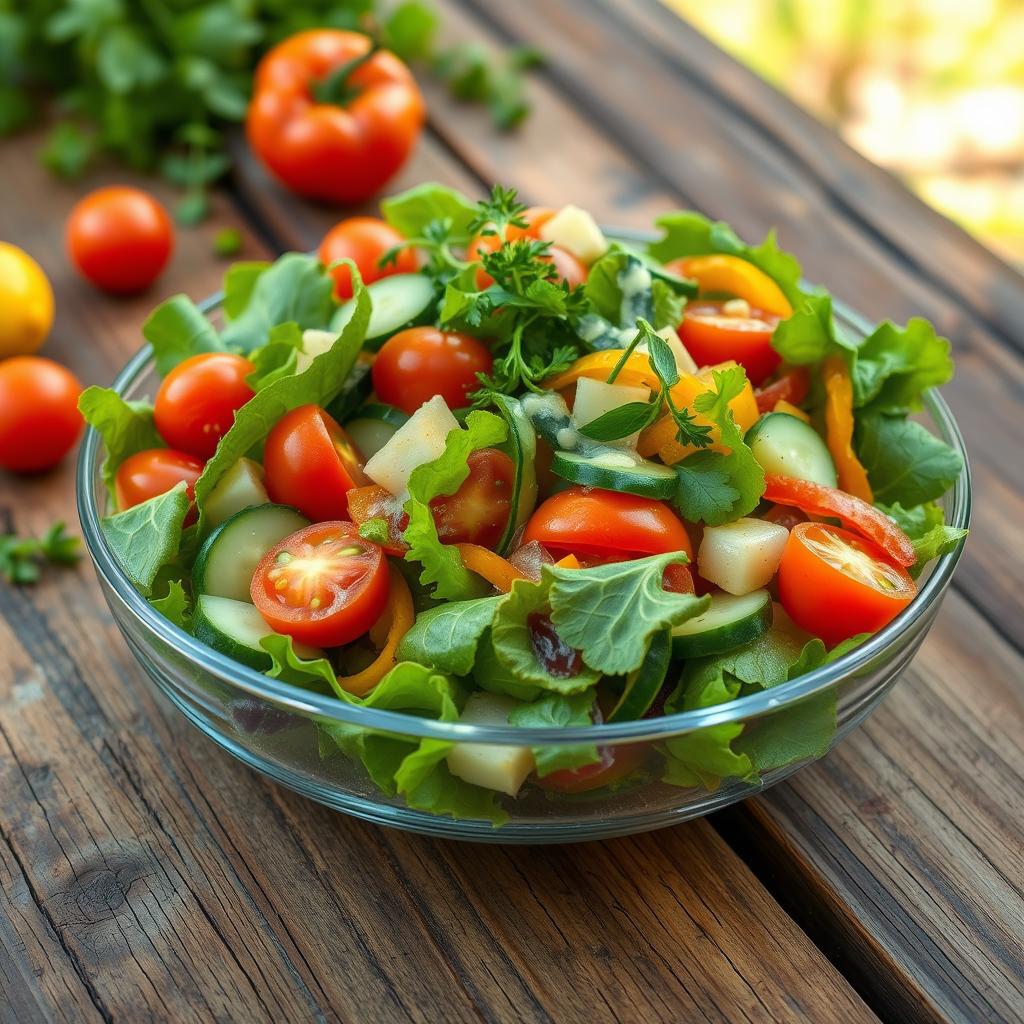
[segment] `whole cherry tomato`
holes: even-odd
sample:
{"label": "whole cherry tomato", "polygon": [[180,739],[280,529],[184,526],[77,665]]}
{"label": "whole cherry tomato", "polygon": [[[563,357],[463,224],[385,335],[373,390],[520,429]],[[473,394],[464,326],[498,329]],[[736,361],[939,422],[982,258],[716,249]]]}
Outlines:
{"label": "whole cherry tomato", "polygon": [[344,204],[358,203],[375,194],[403,166],[418,139],[424,119],[424,102],[407,66],[389,51],[373,51],[370,38],[362,34],[332,29],[310,29],[284,40],[266,54],[256,70],[253,98],[247,114],[246,129],[251,148],[281,182],[294,191],[309,198]]}
{"label": "whole cherry tomato", "polygon": [[825,524],[806,522],[794,525],[783,553],[777,576],[779,598],[785,610],[797,625],[820,638],[830,646],[863,632],[874,632],[887,624],[910,603],[916,593],[916,586],[904,568],[895,564],[877,544],[852,532]]}
{"label": "whole cherry tomato", "polygon": [[[415,272],[417,268],[416,256],[412,248],[404,248],[399,251],[395,260],[382,267],[379,262],[383,254],[403,242],[402,236],[382,219],[367,216],[349,218],[340,222],[329,231],[321,243],[318,255],[325,267],[343,258],[351,259],[356,265],[364,283],[368,284],[390,275]],[[351,298],[353,294],[350,268],[344,264],[331,271],[335,281],[335,296],[340,300]]]}
{"label": "whole cherry tomato", "polygon": [[396,334],[383,345],[372,367],[373,388],[380,400],[411,414],[436,395],[440,395],[452,409],[467,406],[469,396],[481,386],[477,375],[490,373],[494,361],[487,347],[471,336],[425,326],[409,328]]}
{"label": "whole cherry tomato", "polygon": [[184,360],[166,376],[156,395],[154,411],[155,424],[162,437],[169,445],[206,459],[212,456],[222,435],[232,426],[236,412],[255,394],[247,382],[247,377],[255,371],[254,365],[241,355],[227,353],[202,353]]}
{"label": "whole cherry tomato", "polygon": [[592,791],[612,784],[625,778],[641,767],[646,758],[646,746],[641,744],[602,746],[598,748],[599,761],[574,769],[562,769],[534,779],[537,786],[548,791],[572,794]]}
{"label": "whole cherry tomato", "polygon": [[752,384],[757,386],[775,371],[782,359],[771,345],[771,337],[781,317],[748,306],[736,315],[729,315],[729,303],[708,301],[702,299],[688,305],[678,331],[681,341],[698,366],[709,366],[732,360],[743,365]]}
{"label": "whole cherry tomato", "polygon": [[385,610],[389,591],[389,579],[386,560],[380,546],[361,537],[352,522],[337,521],[314,524],[284,539],[267,553],[256,568],[251,585],[251,596],[256,608],[274,631],[291,636],[298,641],[320,647],[335,647],[351,642],[368,631]]}
{"label": "whole cherry tomato", "polygon": [[97,190],[80,200],[72,210],[66,225],[66,243],[71,260],[84,277],[101,289],[114,293],[134,293],[147,288],[163,270],[172,252],[174,241],[173,225],[165,210],[152,196],[137,188],[117,186]]}
{"label": "whole cherry tomato", "polygon": [[453,495],[436,497],[430,504],[440,540],[445,544],[469,543],[491,548],[496,546],[504,534],[511,512],[511,500],[515,476],[515,467],[508,455],[494,448],[485,448],[471,452],[467,459],[470,474]]}
{"label": "whole cherry tomato", "polygon": [[355,448],[345,432],[323,409],[315,405],[306,405],[287,413],[272,428],[264,446],[264,466],[268,493],[273,501],[295,507],[310,519],[318,522],[334,520],[347,515],[347,494],[351,489],[367,485]]}
{"label": "whole cherry tomato", "polygon": [[522,540],[524,544],[536,540],[549,549],[556,558],[569,552],[583,558],[591,555],[605,561],[610,554],[620,558],[632,558],[674,551],[685,551],[692,561],[693,549],[684,524],[663,502],[619,492],[573,486],[550,497],[538,507],[528,522]]}
{"label": "whole cherry tomato", "polygon": [[[186,482],[186,494],[191,502],[194,498],[194,487],[206,464],[200,459],[187,453],[168,449],[151,449],[138,452],[125,459],[118,468],[115,479],[115,496],[119,510],[126,509],[165,493],[181,482]],[[194,512],[190,512],[186,524],[194,517]]]}
{"label": "whole cherry tomato", "polygon": [[80,382],[69,370],[49,359],[33,356],[18,356],[0,362],[0,467],[17,472],[36,472],[52,468],[66,455],[78,438],[83,427],[83,420],[77,405],[82,388]]}

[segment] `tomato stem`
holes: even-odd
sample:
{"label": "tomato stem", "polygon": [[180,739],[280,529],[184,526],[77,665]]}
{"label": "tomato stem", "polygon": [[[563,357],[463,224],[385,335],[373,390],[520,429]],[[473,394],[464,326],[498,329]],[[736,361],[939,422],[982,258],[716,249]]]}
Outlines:
{"label": "tomato stem", "polygon": [[375,56],[380,49],[379,43],[372,40],[369,49],[364,53],[340,65],[313,88],[314,98],[321,103],[343,106],[358,96],[361,90],[353,87],[350,81],[353,74]]}

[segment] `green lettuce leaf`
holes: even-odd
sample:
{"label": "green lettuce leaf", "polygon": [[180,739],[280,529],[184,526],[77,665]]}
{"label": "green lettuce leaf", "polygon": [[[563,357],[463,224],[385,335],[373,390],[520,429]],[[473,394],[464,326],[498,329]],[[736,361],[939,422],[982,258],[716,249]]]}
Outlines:
{"label": "green lettuce leaf", "polygon": [[491,631],[491,638],[497,659],[512,676],[522,684],[528,684],[544,690],[569,695],[587,690],[596,684],[601,673],[584,664],[578,674],[570,677],[554,676],[539,662],[533,643],[528,620],[534,614],[546,614],[548,605],[553,579],[548,571],[540,581],[518,580],[514,583],[511,592],[501,598],[496,611]]}
{"label": "green lettuce leaf", "polygon": [[148,600],[152,607],[169,620],[184,630],[189,631],[191,624],[192,611],[190,598],[184,589],[181,580],[173,579],[168,581],[167,592],[160,597],[152,597]]}
{"label": "green lettuce leaf", "polygon": [[[325,405],[339,392],[354,365],[363,341],[370,314],[370,300],[355,264],[349,262],[354,288],[355,312],[331,348],[317,356],[304,372],[277,379],[261,390],[237,412],[232,426],[221,439],[214,455],[207,463],[195,487],[195,501],[200,514],[195,537],[201,540],[209,530],[203,505],[223,475],[241,457],[260,444],[279,419],[288,411],[309,403]],[[257,292],[263,280],[274,272],[276,265],[259,281]]]}
{"label": "green lettuce leaf", "polygon": [[477,646],[473,675],[473,679],[480,688],[492,693],[511,697],[517,700],[528,702],[536,700],[544,691],[538,686],[531,683],[522,681],[515,671],[507,667],[499,658],[495,650],[490,628],[481,637]]}
{"label": "green lettuce leaf", "polygon": [[855,438],[857,453],[867,472],[876,502],[887,505],[898,503],[907,508],[937,499],[957,480],[963,468],[963,461],[958,452],[933,435],[921,424],[903,417],[868,411],[858,416]]}
{"label": "green lettuce leaf", "polygon": [[584,663],[594,671],[607,674],[624,674],[640,668],[654,634],[702,613],[708,606],[710,598],[666,591],[662,584],[665,569],[672,564],[684,564],[688,559],[683,551],[578,570],[543,566],[541,583],[532,586],[548,589],[547,597],[551,610],[551,619],[562,641],[581,651]]}
{"label": "green lettuce leaf", "polygon": [[183,524],[189,509],[189,500],[186,494],[186,486],[183,481],[165,493],[101,520],[101,527],[108,544],[127,575],[143,594],[148,596],[162,568],[177,559],[181,541]]}
{"label": "green lettuce leaf", "polygon": [[946,525],[944,509],[933,503],[927,503],[911,508],[905,508],[898,502],[888,506],[880,506],[883,511],[895,520],[912,541],[917,558],[915,565],[909,569],[912,576],[917,577],[929,561],[953,551],[968,533],[965,529],[954,528]]}
{"label": "green lettuce leaf", "polygon": [[112,389],[90,386],[79,397],[79,408],[86,422],[100,433],[106,452],[101,473],[110,494],[114,497],[114,482],[119,465],[129,456],[148,449],[166,447],[154,424],[152,405],[147,402],[137,401],[127,402]]}
{"label": "green lettuce leaf", "polygon": [[143,324],[142,332],[153,349],[155,364],[159,373],[164,377],[181,362],[197,354],[224,351],[224,346],[214,327],[187,295],[179,294],[166,300],[155,309]]}
{"label": "green lettuce leaf", "polygon": [[853,345],[839,334],[834,322],[831,295],[822,290],[801,295],[794,305],[794,312],[790,317],[779,323],[772,337],[772,345],[785,362],[795,366],[815,363],[835,352],[840,352],[850,362]]}
{"label": "green lettuce leaf", "polygon": [[244,303],[234,295],[232,302],[233,315],[222,334],[221,341],[225,347],[246,353],[265,344],[272,328],[293,321],[301,328],[327,328],[336,305],[333,295],[334,282],[316,256],[287,252],[270,266],[251,278],[244,279],[251,287]]}
{"label": "green lettuce leaf", "polygon": [[730,226],[723,222],[713,222],[695,211],[677,211],[658,218],[655,224],[664,230],[663,237],[649,246],[648,253],[663,263],[687,256],[723,253],[738,256],[755,265],[774,280],[795,308],[802,294],[799,287],[801,268],[796,258],[778,247],[774,231],[770,232],[758,246],[751,246],[741,240]]}
{"label": "green lettuce leaf", "polygon": [[[523,704],[512,710],[509,716],[509,724],[525,728],[560,728],[586,726],[592,723],[593,694],[587,693],[569,695],[549,693],[532,702]],[[532,748],[538,776],[543,777],[555,771],[575,769],[599,761],[599,752],[595,744],[548,746]]]}
{"label": "green lettuce leaf", "polygon": [[918,411],[922,406],[922,394],[927,388],[944,384],[953,377],[953,365],[949,340],[938,335],[930,322],[920,318],[912,318],[903,329],[887,321],[882,323],[858,346],[852,368],[855,407],[870,406],[873,411],[891,414]]}
{"label": "green lettuce leaf", "polygon": [[252,352],[249,357],[255,368],[247,379],[254,391],[260,391],[281,378],[294,375],[299,353],[302,349],[302,333],[297,324],[293,321],[278,325],[270,330],[266,344]]}
{"label": "green lettuce leaf", "polygon": [[452,430],[446,439],[445,451],[436,459],[418,467],[411,474],[408,487],[410,496],[404,507],[410,519],[402,537],[410,547],[405,556],[406,561],[419,563],[422,567],[420,582],[424,587],[433,587],[433,597],[459,601],[481,596],[488,590],[482,580],[465,568],[456,548],[440,543],[429,502],[438,496],[454,494],[469,475],[468,456],[473,450],[503,443],[508,433],[507,425],[501,417],[480,410],[469,413],[465,429]]}
{"label": "green lettuce leaf", "polygon": [[414,624],[401,641],[397,654],[400,659],[431,665],[441,671],[462,676],[471,674],[476,659],[477,649],[482,636],[490,627],[500,595],[495,595],[474,600],[448,603],[419,614]]}
{"label": "green lettuce leaf", "polygon": [[471,234],[470,225],[479,212],[477,205],[456,190],[434,183],[425,183],[400,194],[380,201],[381,212],[384,219],[405,238],[420,237],[429,223],[436,221],[451,221],[451,237],[453,242],[468,242]]}
{"label": "green lettuce leaf", "polygon": [[226,319],[230,321],[238,317],[248,305],[258,279],[272,264],[268,261],[247,261],[233,263],[224,274],[224,295],[222,307]]}
{"label": "green lettuce leaf", "polygon": [[674,501],[685,519],[704,522],[708,525],[717,526],[748,514],[757,506],[765,489],[764,472],[747,445],[729,407],[729,402],[742,392],[746,379],[745,372],[740,365],[713,373],[714,389],[697,395],[693,403],[694,409],[712,419],[719,427],[721,442],[730,449],[728,454],[706,450],[694,453],[681,461],[676,467],[677,483]]}
{"label": "green lettuce leaf", "polygon": [[[684,303],[682,295],[675,292],[665,280],[655,277],[640,257],[619,248],[614,248],[592,265],[584,287],[585,293],[597,314],[611,324],[635,333],[635,325],[638,318],[646,319],[657,329],[667,326],[675,327],[681,322]],[[634,275],[646,285],[642,288],[626,287]]]}

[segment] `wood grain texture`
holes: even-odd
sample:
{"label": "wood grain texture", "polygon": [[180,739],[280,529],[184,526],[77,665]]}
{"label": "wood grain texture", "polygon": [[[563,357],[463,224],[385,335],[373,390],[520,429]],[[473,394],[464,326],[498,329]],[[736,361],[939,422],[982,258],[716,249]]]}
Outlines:
{"label": "wood grain texture", "polygon": [[[548,850],[484,848],[430,841],[362,825],[271,785],[205,740],[151,691],[106,613],[90,570],[51,572],[37,588],[0,590],[0,1022],[273,1021],[703,1021],[876,1020],[863,1002],[709,825],[701,821],[656,836]],[[90,382],[106,382],[141,341],[139,325],[154,302],[179,289],[199,297],[217,287],[223,266],[210,255],[214,228],[231,223],[244,231],[246,257],[265,253],[231,201],[217,196],[215,223],[181,234],[173,266],[150,294],[130,301],[103,298],[75,279],[61,252],[62,220],[76,196],[105,175],[71,190],[40,176],[28,144],[0,143],[0,164],[18,203],[0,202],[0,236],[31,248],[54,280],[60,313],[48,351]],[[0,475],[0,529],[40,533],[55,517],[73,518],[73,466],[69,462],[47,477],[20,480]]]}

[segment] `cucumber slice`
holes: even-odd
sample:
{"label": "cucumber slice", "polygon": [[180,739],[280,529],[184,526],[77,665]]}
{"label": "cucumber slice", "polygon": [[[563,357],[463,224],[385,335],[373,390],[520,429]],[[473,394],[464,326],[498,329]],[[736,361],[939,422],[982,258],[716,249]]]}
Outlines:
{"label": "cucumber slice", "polygon": [[[432,283],[423,273],[391,275],[372,283],[367,288],[372,306],[363,348],[375,352],[394,334],[407,327],[433,322],[436,312],[437,294]],[[353,298],[341,306],[335,313],[331,321],[331,330],[341,330],[354,313],[355,303]]]}
{"label": "cucumber slice", "polygon": [[831,487],[838,485],[834,463],[825,443],[813,427],[794,416],[784,413],[768,413],[760,418],[746,434],[745,440],[757,461],[767,473],[812,481]]}
{"label": "cucumber slice", "polygon": [[258,563],[266,553],[281,540],[309,525],[309,520],[290,507],[273,504],[265,504],[239,511],[214,531],[202,546],[194,564],[192,577],[193,593],[218,597],[249,603],[252,577]]}
{"label": "cucumber slice", "polygon": [[671,498],[678,480],[673,469],[622,450],[608,448],[586,456],[578,452],[554,451],[551,469],[555,474],[573,483],[659,499]]}
{"label": "cucumber slice", "polygon": [[397,431],[410,418],[407,414],[392,406],[379,403],[372,403],[362,407],[356,417],[344,424],[344,428],[355,444],[364,463],[370,459],[388,443]]}
{"label": "cucumber slice", "polygon": [[[260,639],[274,634],[252,604],[204,593],[198,598],[193,618],[192,632],[197,639],[237,661],[258,669],[264,669],[271,665],[271,657],[260,645]],[[323,656],[323,651],[294,642],[295,653],[306,660]]]}
{"label": "cucumber slice", "polygon": [[667,630],[654,634],[641,667],[628,677],[625,688],[617,704],[608,717],[607,722],[630,721],[640,719],[650,708],[665,682],[673,652],[672,634]]}
{"label": "cucumber slice", "polygon": [[513,460],[516,470],[510,506],[513,510],[503,537],[497,549],[502,554],[507,551],[515,535],[532,514],[537,501],[538,487],[536,472],[536,458],[537,436],[532,423],[523,411],[520,401],[509,396],[499,395],[494,397],[499,411],[509,426],[509,438],[502,447]]}
{"label": "cucumber slice", "polygon": [[672,645],[674,657],[689,658],[719,653],[752,641],[763,634],[771,626],[773,615],[772,599],[769,591],[762,589],[738,597],[724,592],[713,594],[707,611],[674,627],[672,631]]}
{"label": "cucumber slice", "polygon": [[208,521],[212,527],[218,526],[245,508],[266,504],[269,500],[265,485],[263,468],[251,459],[242,456],[222,477],[206,500],[204,510]]}

